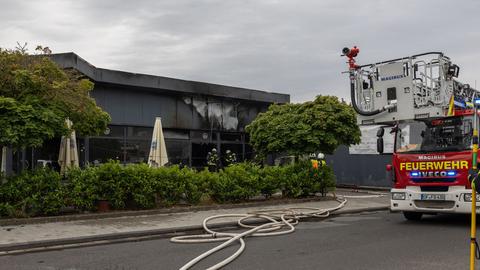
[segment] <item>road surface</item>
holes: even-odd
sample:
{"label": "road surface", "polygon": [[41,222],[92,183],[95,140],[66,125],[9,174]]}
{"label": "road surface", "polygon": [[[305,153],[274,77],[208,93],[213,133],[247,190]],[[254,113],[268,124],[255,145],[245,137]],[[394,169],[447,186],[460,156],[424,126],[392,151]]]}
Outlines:
{"label": "road surface", "polygon": [[[247,239],[245,252],[225,269],[352,269],[409,269],[468,269],[469,243],[469,217],[452,215],[427,216],[420,222],[405,221],[402,215],[385,212],[377,212],[335,217],[321,222],[304,222],[297,226],[297,231],[293,234],[273,237],[251,238]],[[0,257],[0,269],[31,269],[52,270],[61,269],[92,270],[96,269],[109,270],[138,269],[177,269],[185,263],[216,244],[174,244],[165,239],[107,245]],[[193,269],[204,269],[220,259],[233,253],[238,246],[234,246],[199,265]]]}

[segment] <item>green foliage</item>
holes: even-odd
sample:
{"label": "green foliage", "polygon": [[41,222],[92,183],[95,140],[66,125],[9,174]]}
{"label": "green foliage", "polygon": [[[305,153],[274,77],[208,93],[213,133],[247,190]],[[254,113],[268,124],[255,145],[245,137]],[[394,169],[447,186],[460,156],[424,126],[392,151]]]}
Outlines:
{"label": "green foliage", "polygon": [[310,196],[319,193],[325,194],[325,192],[335,187],[335,178],[332,169],[327,166],[323,166],[316,170],[312,168],[310,161],[306,160],[302,160],[294,164],[289,165],[284,168],[285,171],[282,177],[282,192],[284,196],[293,198]]}
{"label": "green foliage", "polygon": [[0,206],[0,215],[18,216],[47,215],[58,214],[61,208],[65,206],[65,189],[61,182],[61,176],[56,172],[46,169],[42,169],[32,172],[25,172],[19,175],[7,178],[7,183],[0,185],[0,201],[2,202]]}
{"label": "green foliage", "polygon": [[184,167],[181,171],[180,177],[182,182],[184,186],[184,194],[186,202],[190,204],[198,204],[203,195],[208,192],[208,188],[205,179],[201,177],[202,175],[190,168]]}
{"label": "green foliage", "polygon": [[94,210],[96,206],[95,203],[99,198],[99,183],[97,171],[96,167],[87,167],[84,169],[74,168],[68,171],[66,175],[69,181],[67,187],[69,194],[69,203],[74,206],[81,210]]}
{"label": "green foliage", "polygon": [[115,208],[120,209],[125,208],[126,204],[127,195],[130,190],[130,184],[129,179],[126,174],[126,171],[121,164],[117,161],[110,161],[110,162],[103,164],[96,169],[96,173],[98,178],[97,191],[99,200],[105,200],[109,201],[111,205]]}
{"label": "green foliage", "polygon": [[285,175],[285,167],[275,166],[266,166],[261,170],[261,174],[259,180],[259,188],[261,193],[267,198],[271,197],[274,193],[280,190],[284,181]]}
{"label": "green foliage", "polygon": [[34,146],[41,146],[44,139],[51,138],[60,130],[66,133],[66,128],[64,124],[65,120],[60,116],[56,114],[53,110],[41,106],[38,102],[30,101],[27,103],[21,103],[12,98],[8,98],[0,96],[0,127],[0,145],[8,145],[13,147]]}
{"label": "green foliage", "polygon": [[58,214],[63,206],[72,206],[81,211],[92,211],[96,209],[98,200],[105,200],[109,201],[113,209],[152,208],[159,206],[170,206],[181,203],[198,204],[202,198],[208,196],[216,202],[237,202],[249,200],[256,196],[263,195],[267,198],[280,190],[285,197],[301,197],[314,195],[319,192],[323,193],[335,185],[332,169],[325,166],[314,172],[308,160],[284,167],[263,167],[250,163],[243,163],[233,164],[217,172],[212,172],[207,169],[198,172],[190,168],[182,168],[178,166],[151,168],[145,164],[138,164],[125,166],[116,161],[111,161],[96,167],[88,167],[84,169],[71,169],[65,175],[65,185],[59,173],[49,170],[40,170],[32,172],[26,172],[20,175],[5,178],[5,183],[0,185],[0,216],[25,216]]}
{"label": "green foliage", "polygon": [[153,174],[155,181],[156,191],[162,204],[168,206],[179,203],[182,200],[185,187],[183,182],[180,182],[181,176],[181,170],[179,166],[171,166],[173,167],[160,168],[156,169]]}
{"label": "green foliage", "polygon": [[126,198],[131,198],[136,206],[142,208],[153,208],[155,205],[155,199],[156,193],[154,180],[152,179],[153,171],[147,164],[141,164],[137,165],[130,165],[125,168],[125,173],[124,174],[127,179],[124,181],[126,186],[128,184],[128,192]]}
{"label": "green foliage", "polygon": [[248,163],[240,163],[236,164],[233,164],[219,171],[219,176],[216,182],[212,182],[210,187],[211,193],[211,197],[218,202],[236,202],[244,200],[247,200],[252,197],[260,194],[259,189],[259,172],[260,168],[256,165]]}
{"label": "green foliage", "polygon": [[66,118],[70,118],[74,123],[73,127],[80,135],[95,135],[104,131],[110,119],[109,115],[96,106],[94,99],[89,96],[89,92],[93,89],[93,83],[83,78],[75,71],[64,71],[47,57],[27,55],[24,51],[5,50],[0,48],[0,123],[2,127],[0,134],[0,144],[15,147],[33,147],[41,145],[43,141],[57,135],[63,135],[68,132],[64,122]]}
{"label": "green foliage", "polygon": [[331,154],[340,145],[349,145],[358,143],[360,139],[360,131],[356,123],[356,118],[354,110],[347,104],[339,101],[337,97],[331,96],[318,96],[314,101],[296,104],[271,105],[267,111],[258,115],[252,123],[246,127],[246,131],[250,134],[250,141],[257,153],[261,156],[274,153],[286,153],[294,155],[299,155],[317,152],[321,152],[327,154]]}

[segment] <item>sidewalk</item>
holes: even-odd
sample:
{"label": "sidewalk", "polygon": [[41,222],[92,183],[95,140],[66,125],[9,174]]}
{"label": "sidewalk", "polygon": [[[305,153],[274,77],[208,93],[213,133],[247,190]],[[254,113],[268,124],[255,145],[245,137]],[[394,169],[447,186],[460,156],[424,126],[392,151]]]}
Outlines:
{"label": "sidewalk", "polygon": [[[42,247],[75,244],[94,241],[109,240],[155,235],[168,234],[201,229],[202,221],[206,218],[213,215],[237,213],[245,213],[262,209],[276,209],[294,207],[305,207],[330,208],[339,204],[333,200],[322,200],[309,202],[247,207],[231,209],[218,209],[205,211],[185,212],[162,214],[117,217],[113,218],[93,219],[36,224],[0,226],[0,255],[8,252]],[[385,210],[389,209],[389,195],[375,198],[349,198],[345,207],[337,212],[338,214],[368,211]],[[370,195],[365,192],[352,192],[344,188],[336,191],[336,195],[350,195],[359,196]],[[224,219],[221,223],[229,224],[235,220]]]}

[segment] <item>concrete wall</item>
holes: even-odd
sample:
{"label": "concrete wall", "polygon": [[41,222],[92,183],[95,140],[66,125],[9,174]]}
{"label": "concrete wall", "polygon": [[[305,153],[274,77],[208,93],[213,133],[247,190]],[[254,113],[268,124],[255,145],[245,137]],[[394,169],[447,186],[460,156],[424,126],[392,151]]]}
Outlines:
{"label": "concrete wall", "polygon": [[378,155],[372,155],[362,154],[350,155],[346,146],[341,146],[336,150],[334,154],[326,157],[327,164],[332,165],[337,180],[337,184],[360,186],[391,187],[391,182],[386,177],[386,165],[391,163],[392,154]]}

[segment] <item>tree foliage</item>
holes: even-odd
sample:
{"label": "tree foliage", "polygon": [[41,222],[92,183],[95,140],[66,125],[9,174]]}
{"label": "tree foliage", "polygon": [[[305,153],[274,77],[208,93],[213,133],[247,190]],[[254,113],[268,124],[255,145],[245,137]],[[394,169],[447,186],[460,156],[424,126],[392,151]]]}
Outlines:
{"label": "tree foliage", "polygon": [[29,55],[23,50],[5,50],[0,48],[0,123],[2,127],[0,134],[0,144],[9,146],[20,147],[38,146],[42,144],[43,140],[68,133],[65,124],[65,119],[69,118],[73,123],[73,129],[83,135],[92,135],[102,133],[110,120],[110,116],[96,105],[95,100],[88,95],[93,88],[93,83],[72,70],[63,70],[46,56],[38,55]]}
{"label": "tree foliage", "polygon": [[250,136],[250,141],[259,156],[276,153],[286,153],[294,155],[299,155],[317,152],[321,152],[327,154],[331,154],[340,145],[349,145],[359,143],[360,139],[360,131],[356,123],[356,116],[354,110],[347,104],[339,101],[337,97],[331,96],[317,96],[316,100],[298,104],[271,105],[267,111],[258,115],[257,117],[246,129]]}

